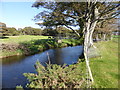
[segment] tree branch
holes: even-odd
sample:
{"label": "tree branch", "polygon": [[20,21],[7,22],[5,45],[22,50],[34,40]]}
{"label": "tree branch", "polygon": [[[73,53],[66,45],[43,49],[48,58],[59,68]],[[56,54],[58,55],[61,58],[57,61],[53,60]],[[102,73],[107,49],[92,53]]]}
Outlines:
{"label": "tree branch", "polygon": [[[99,19],[104,16],[108,13],[117,8],[120,6],[120,4],[117,5],[118,5],[112,8],[109,9],[110,5],[111,5],[111,3],[108,5],[108,7],[106,6],[106,8],[102,11],[102,13],[100,13],[98,19]],[[108,9],[108,10],[107,9]],[[106,11],[107,10],[107,11]],[[104,14],[104,15],[103,15]]]}
{"label": "tree branch", "polygon": [[67,25],[65,25],[66,27],[70,29],[79,37],[80,37],[80,36],[78,32]]}

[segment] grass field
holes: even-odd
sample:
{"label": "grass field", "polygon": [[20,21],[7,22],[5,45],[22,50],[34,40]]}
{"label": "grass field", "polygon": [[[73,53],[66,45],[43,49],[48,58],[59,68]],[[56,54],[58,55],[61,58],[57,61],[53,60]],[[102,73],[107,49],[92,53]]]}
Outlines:
{"label": "grass field", "polygon": [[20,36],[7,36],[3,38],[5,39],[0,39],[1,44],[2,43],[0,47],[1,49],[2,47],[2,52],[0,52],[0,58],[3,58],[16,55],[29,55],[44,51],[45,50],[53,48],[58,48],[70,46],[74,46],[79,45],[81,44],[81,40],[69,39],[63,39],[61,43],[58,43],[57,40],[53,39],[48,39],[49,36],[38,36],[26,35],[22,35]]}
{"label": "grass field", "polygon": [[107,41],[96,43],[97,48],[99,49],[101,54],[102,58],[97,58],[91,59],[90,64],[94,79],[94,83],[93,87],[100,88],[118,88],[118,43],[117,39],[112,40],[114,41]]}
{"label": "grass field", "polygon": [[34,40],[41,39],[48,39],[48,36],[41,36],[27,35],[21,35],[19,36],[6,36],[6,38],[2,39],[0,39],[0,43],[17,43],[17,44],[22,42]]}
{"label": "grass field", "polygon": [[[14,47],[18,47],[16,46],[20,45],[20,43],[27,42],[31,42],[31,40],[36,40],[41,39],[39,40],[44,39],[48,39],[48,36],[41,36],[27,35],[22,35],[18,36],[5,36],[4,39],[0,39],[0,44],[6,44],[7,46],[13,48],[10,46],[9,45],[9,44],[14,46]],[[19,49],[14,50],[10,51],[12,50],[8,50],[4,49],[6,50],[2,49],[2,52],[0,52],[0,58],[11,56],[18,55],[22,55],[24,52],[23,51]],[[6,48],[7,48],[7,47],[6,46]],[[12,53],[11,54],[11,52],[12,52]]]}

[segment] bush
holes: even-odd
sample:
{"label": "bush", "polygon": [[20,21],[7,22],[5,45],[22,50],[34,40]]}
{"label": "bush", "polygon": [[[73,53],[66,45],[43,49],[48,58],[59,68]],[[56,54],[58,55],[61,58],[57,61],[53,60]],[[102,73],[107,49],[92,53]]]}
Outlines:
{"label": "bush", "polygon": [[69,66],[64,65],[62,66],[54,64],[53,65],[51,64],[47,64],[47,67],[46,68],[43,66],[38,62],[36,62],[35,67],[37,72],[36,74],[34,73],[24,73],[24,76],[27,77],[28,81],[29,79],[29,84],[26,85],[28,89],[29,88],[55,88],[53,89],[62,88],[80,88],[84,86],[83,82],[84,83],[85,82],[84,78],[83,71],[80,64],[69,65]]}

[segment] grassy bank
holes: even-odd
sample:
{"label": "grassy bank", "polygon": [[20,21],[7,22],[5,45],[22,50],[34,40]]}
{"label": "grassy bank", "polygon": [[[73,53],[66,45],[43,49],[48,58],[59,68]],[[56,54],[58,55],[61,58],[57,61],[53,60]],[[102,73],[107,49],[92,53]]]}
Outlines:
{"label": "grassy bank", "polygon": [[23,36],[15,36],[14,38],[14,36],[6,38],[1,40],[2,42],[0,49],[1,47],[2,49],[1,56],[0,58],[12,56],[17,55],[29,55],[37,53],[48,49],[55,48],[59,48],[69,46],[74,46],[79,45],[81,44],[81,40],[69,39],[64,39],[59,42],[61,43],[56,42],[58,41],[54,39],[48,39],[48,36],[34,36],[27,35]]}
{"label": "grassy bank", "polygon": [[[69,87],[76,88],[85,88],[86,86],[86,72],[85,61],[83,62],[79,61],[81,62],[76,64],[70,65],[68,67],[64,68],[54,64],[49,66],[46,68],[45,68],[41,65],[38,62],[36,65],[35,63],[38,74],[30,73],[25,73],[24,76],[29,80],[29,84],[27,84],[27,87],[30,88],[47,88],[51,87],[56,88],[71,88]],[[115,39],[111,41],[103,41],[96,43],[95,44],[100,51],[101,57],[93,58],[90,59],[90,65],[94,79],[94,83],[92,86],[92,88],[118,88],[118,43],[117,39]],[[43,79],[44,81],[46,83],[43,83]],[[65,42],[67,42],[66,40]],[[56,83],[53,83],[54,82]]]}
{"label": "grassy bank", "polygon": [[22,55],[26,53],[26,52],[23,51],[24,48],[23,47],[22,49],[18,47],[22,44],[19,44],[25,42],[30,42],[32,40],[44,39],[48,39],[48,36],[41,36],[27,35],[21,35],[19,36],[5,36],[5,37],[0,39],[0,51],[1,49],[0,54],[0,58],[1,58],[17,55]]}
{"label": "grassy bank", "polygon": [[[50,86],[51,88],[51,85],[55,87],[68,87],[72,86],[73,88],[78,87],[76,88],[86,87],[85,79],[86,75],[86,71],[85,62],[81,62],[80,60],[80,63],[74,64],[69,66],[65,68],[62,67],[62,68],[58,65],[51,65],[46,68],[48,69],[46,69],[42,66],[38,64],[37,63],[36,67],[38,74],[30,73],[23,74],[29,79],[30,83],[26,85],[30,88],[48,88]],[[100,51],[101,57],[93,58],[90,59],[90,65],[92,72],[94,80],[94,85],[93,83],[92,88],[118,88],[118,53],[118,38],[115,38],[111,41],[101,41],[95,44],[99,51]],[[63,40],[64,43],[72,44],[78,41],[74,40]],[[44,41],[47,42],[51,42],[49,39],[48,41]],[[45,84],[44,84],[43,85],[43,80],[45,81]],[[45,70],[46,72],[48,74],[45,74]],[[45,87],[44,87],[44,85],[47,86]],[[51,43],[50,45],[52,45]],[[81,83],[82,81],[82,85]],[[40,85],[41,83],[41,87]],[[35,46],[35,43],[34,44]],[[51,82],[48,82],[49,81]],[[56,83],[53,83],[54,82]]]}
{"label": "grassy bank", "polygon": [[31,40],[44,39],[48,39],[48,36],[41,36],[27,35],[22,35],[18,36],[5,36],[4,39],[0,39],[0,42],[3,43],[11,43],[14,44],[12,43],[18,44],[22,42],[31,41]]}
{"label": "grassy bank", "polygon": [[98,88],[118,88],[118,40],[117,42],[118,38],[114,39],[112,41],[108,41],[100,42],[96,43],[97,48],[99,49],[101,54],[102,58],[97,58],[91,59],[90,64],[94,79],[94,83],[93,87]]}

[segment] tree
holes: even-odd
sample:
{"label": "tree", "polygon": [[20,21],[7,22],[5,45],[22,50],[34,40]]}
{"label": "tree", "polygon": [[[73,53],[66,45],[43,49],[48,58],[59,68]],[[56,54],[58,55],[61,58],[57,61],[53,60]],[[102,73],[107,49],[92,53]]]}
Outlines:
{"label": "tree", "polygon": [[9,27],[8,29],[7,27],[6,35],[10,36],[14,36],[19,35],[19,31],[15,30],[17,29],[13,27]]}
{"label": "tree", "polygon": [[58,31],[58,36],[65,37],[66,37],[70,36],[72,32],[67,28],[65,27],[60,26],[55,29]]}
{"label": "tree", "polygon": [[6,35],[7,27],[6,29],[6,24],[1,22],[0,23],[0,37],[1,37]]}
{"label": "tree", "polygon": [[[86,2],[56,2],[58,1],[50,2],[40,2],[40,0],[39,0],[33,4],[33,7],[38,7],[36,8],[42,7],[47,9],[46,11],[42,12],[40,12],[37,16],[36,14],[35,20],[43,20],[43,24],[42,22],[41,25],[51,27],[55,27],[59,25],[65,26],[70,29],[74,31],[78,37],[84,37],[84,53],[86,64],[90,77],[93,83],[93,79],[89,64],[89,62],[88,51],[91,46],[93,46],[93,41],[92,37],[95,27],[98,22],[104,22],[106,20],[116,17],[120,12],[116,10],[119,10],[119,6],[120,6],[118,2],[100,2],[96,2],[99,0],[86,0]],[[73,26],[77,26],[79,27],[79,31],[74,30],[72,27]]]}
{"label": "tree", "polygon": [[102,22],[98,23],[97,22],[96,28],[95,28],[93,36],[94,36],[94,39],[98,40],[98,38],[102,40],[110,40],[112,37],[112,33],[118,29],[117,21],[119,21],[115,18],[108,20],[101,23]]}
{"label": "tree", "polygon": [[23,29],[19,31],[24,35],[41,35],[41,29],[34,28],[30,27],[26,27]]}
{"label": "tree", "polygon": [[42,34],[42,30],[37,28],[33,28],[34,34],[35,35],[41,35]]}
{"label": "tree", "polygon": [[[57,36],[55,37],[59,36],[62,37],[66,37],[71,35],[71,32],[73,34],[69,29],[61,26],[57,26],[56,28],[51,28],[47,27],[49,28],[46,27],[42,32],[42,35],[49,36]],[[39,23],[38,24],[39,26]]]}
{"label": "tree", "polygon": [[47,36],[57,36],[58,34],[57,30],[54,29],[54,30],[51,28],[47,28],[42,31],[42,35]]}

